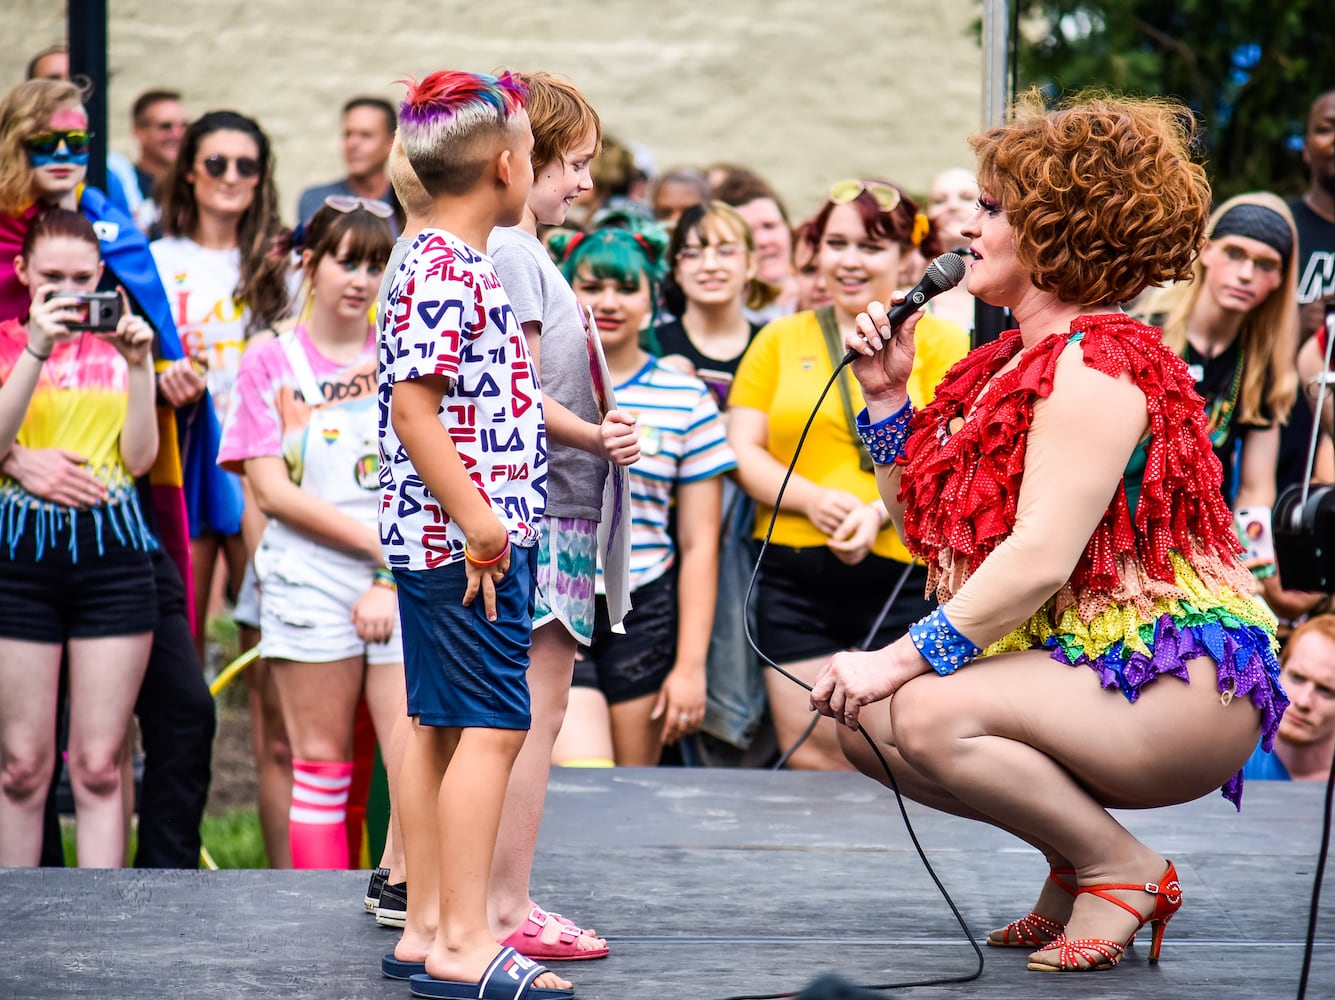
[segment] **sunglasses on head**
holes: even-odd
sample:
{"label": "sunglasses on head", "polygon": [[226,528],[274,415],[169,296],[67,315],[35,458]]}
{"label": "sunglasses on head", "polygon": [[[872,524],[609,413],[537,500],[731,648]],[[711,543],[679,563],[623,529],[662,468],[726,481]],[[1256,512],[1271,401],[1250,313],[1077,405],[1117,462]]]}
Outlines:
{"label": "sunglasses on head", "polygon": [[24,140],[24,146],[30,153],[52,157],[63,142],[70,155],[83,155],[89,151],[92,133],[84,128],[77,130],[44,131]]}
{"label": "sunglasses on head", "polygon": [[252,179],[258,177],[261,169],[259,160],[251,157],[237,157],[233,159],[219,154],[214,154],[205,158],[202,165],[206,173],[214,179],[220,179],[225,175],[230,164],[235,163],[237,174],[244,179]]}
{"label": "sunglasses on head", "polygon": [[324,205],[341,213],[347,213],[355,211],[360,208],[372,215],[382,219],[391,219],[394,214],[393,208],[387,203],[380,200],[348,195],[330,195],[325,198]]}
{"label": "sunglasses on head", "polygon": [[847,204],[857,199],[864,191],[871,195],[882,212],[889,213],[898,208],[901,202],[900,192],[893,186],[882,182],[847,179],[835,183],[828,192],[829,201],[836,205]]}

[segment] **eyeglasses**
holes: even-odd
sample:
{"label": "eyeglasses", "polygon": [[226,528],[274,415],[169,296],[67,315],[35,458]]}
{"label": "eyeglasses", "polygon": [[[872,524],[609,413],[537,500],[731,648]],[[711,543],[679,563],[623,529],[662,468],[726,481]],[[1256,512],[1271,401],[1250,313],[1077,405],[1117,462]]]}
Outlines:
{"label": "eyeglasses", "polygon": [[679,263],[693,265],[702,261],[707,251],[712,251],[718,261],[730,261],[742,255],[745,250],[740,243],[732,242],[724,242],[716,244],[689,244],[684,246],[678,251],[677,258]]}
{"label": "eyeglasses", "polygon": [[85,129],[78,130],[48,131],[39,133],[24,140],[24,145],[28,151],[34,154],[46,156],[54,155],[62,142],[71,155],[81,155],[88,152],[93,133]]}
{"label": "eyeglasses", "polygon": [[1252,256],[1240,247],[1235,245],[1225,244],[1220,248],[1225,257],[1232,263],[1241,264],[1250,260],[1256,271],[1267,275],[1279,273],[1282,267],[1282,261],[1271,258]]}
{"label": "eyeglasses", "polygon": [[363,198],[358,196],[342,195],[329,195],[324,200],[324,205],[341,213],[350,213],[360,208],[381,219],[391,219],[394,215],[394,210],[389,204],[381,200]]}
{"label": "eyeglasses", "polygon": [[900,192],[893,186],[882,182],[847,179],[836,182],[829,190],[828,199],[832,204],[839,205],[850,203],[857,199],[864,191],[871,195],[882,212],[889,213],[898,208],[901,202]]}
{"label": "eyeglasses", "polygon": [[149,122],[139,127],[149,130],[165,133],[170,133],[178,131],[184,132],[186,125],[184,121],[159,121],[157,122]]}
{"label": "eyeglasses", "polygon": [[259,160],[251,157],[243,157],[229,158],[216,153],[205,158],[202,165],[205,171],[211,178],[220,179],[225,175],[230,164],[235,163],[237,174],[244,179],[253,179],[259,176],[261,168]]}

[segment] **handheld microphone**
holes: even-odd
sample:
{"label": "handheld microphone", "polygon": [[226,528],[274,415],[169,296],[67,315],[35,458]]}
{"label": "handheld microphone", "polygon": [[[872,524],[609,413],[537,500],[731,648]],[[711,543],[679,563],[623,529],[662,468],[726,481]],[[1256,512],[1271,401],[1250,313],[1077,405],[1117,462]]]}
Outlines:
{"label": "handheld microphone", "polygon": [[[922,280],[909,292],[905,300],[891,308],[888,313],[887,321],[892,331],[903,323],[905,319],[920,308],[933,297],[957,285],[965,277],[966,267],[961,256],[955,250],[939,255],[931,261]],[[843,366],[851,363],[860,355],[855,349],[849,349],[843,359]]]}

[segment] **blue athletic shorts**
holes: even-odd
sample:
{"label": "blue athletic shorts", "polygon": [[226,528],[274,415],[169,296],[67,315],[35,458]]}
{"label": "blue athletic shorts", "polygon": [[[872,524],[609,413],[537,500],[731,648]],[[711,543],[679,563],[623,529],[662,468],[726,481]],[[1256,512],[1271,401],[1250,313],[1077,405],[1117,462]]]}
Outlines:
{"label": "blue athletic shorts", "polygon": [[528,730],[531,723],[530,699],[527,681],[533,614],[535,549],[512,546],[509,569],[496,588],[496,622],[488,621],[480,593],[468,608],[461,604],[467,583],[463,559],[429,571],[395,570],[403,641],[408,713],[426,726]]}

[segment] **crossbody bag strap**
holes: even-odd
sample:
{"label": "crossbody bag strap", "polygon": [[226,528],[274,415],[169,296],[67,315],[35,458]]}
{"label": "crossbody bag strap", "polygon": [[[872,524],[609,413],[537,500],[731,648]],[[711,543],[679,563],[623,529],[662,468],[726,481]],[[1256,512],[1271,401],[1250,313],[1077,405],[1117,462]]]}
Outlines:
{"label": "crossbody bag strap", "polygon": [[298,389],[307,405],[313,408],[324,404],[325,400],[318,381],[306,353],[297,339],[295,329],[280,335],[278,339],[296,379]]}
{"label": "crossbody bag strap", "polygon": [[[836,379],[837,387],[849,433],[858,450],[860,468],[865,472],[874,472],[874,463],[857,430],[849,381],[851,377],[846,367]],[[816,315],[833,370],[838,370],[845,354],[835,318],[833,306],[824,306],[814,310]]]}

